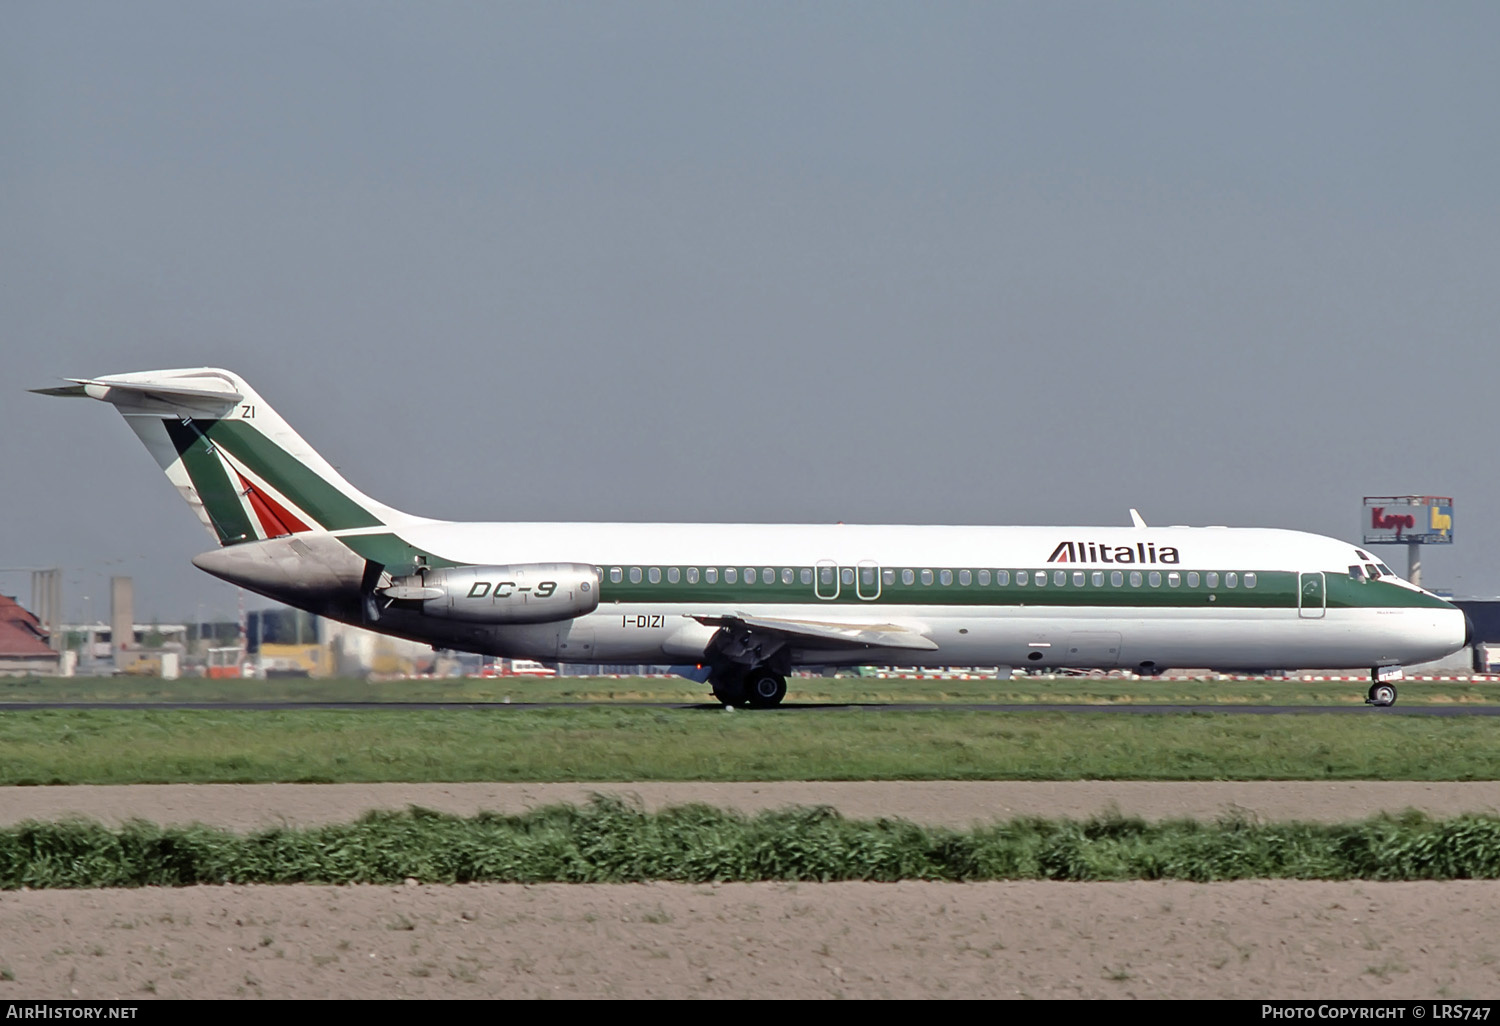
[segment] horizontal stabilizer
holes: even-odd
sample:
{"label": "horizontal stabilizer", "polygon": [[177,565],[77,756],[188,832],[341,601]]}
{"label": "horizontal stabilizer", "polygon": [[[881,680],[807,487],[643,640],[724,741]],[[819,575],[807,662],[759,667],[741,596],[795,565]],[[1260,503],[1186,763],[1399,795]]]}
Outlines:
{"label": "horizontal stabilizer", "polygon": [[204,383],[189,385],[170,381],[129,380],[106,377],[97,379],[67,379],[84,389],[84,394],[109,401],[109,393],[115,392],[160,398],[166,400],[210,400],[225,403],[237,403],[245,396],[225,382],[220,383],[208,378],[194,379]]}
{"label": "horizontal stabilizer", "polygon": [[935,642],[914,630],[895,624],[870,624],[818,621],[738,614],[729,616],[693,615],[692,619],[709,626],[744,627],[797,640],[876,647],[931,651],[940,648]]}
{"label": "horizontal stabilizer", "polygon": [[418,521],[379,503],[355,489],[239,376],[221,368],[197,367],[67,378],[65,385],[35,390],[44,396],[87,397],[112,405],[146,446],[199,519],[222,546],[320,531],[345,531]]}

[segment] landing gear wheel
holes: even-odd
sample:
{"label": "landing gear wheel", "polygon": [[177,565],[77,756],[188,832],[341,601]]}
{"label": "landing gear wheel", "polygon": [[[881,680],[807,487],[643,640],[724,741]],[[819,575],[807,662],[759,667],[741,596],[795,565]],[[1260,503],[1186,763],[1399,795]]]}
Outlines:
{"label": "landing gear wheel", "polygon": [[1367,695],[1367,704],[1379,707],[1387,707],[1395,704],[1397,696],[1397,689],[1391,684],[1377,682],[1371,685]]}
{"label": "landing gear wheel", "polygon": [[780,704],[785,697],[787,686],[784,677],[772,671],[761,669],[754,669],[745,680],[748,704],[753,708],[771,708]]}
{"label": "landing gear wheel", "polygon": [[746,676],[742,673],[731,673],[723,675],[716,675],[709,680],[715,699],[726,706],[735,706],[743,704],[746,699]]}

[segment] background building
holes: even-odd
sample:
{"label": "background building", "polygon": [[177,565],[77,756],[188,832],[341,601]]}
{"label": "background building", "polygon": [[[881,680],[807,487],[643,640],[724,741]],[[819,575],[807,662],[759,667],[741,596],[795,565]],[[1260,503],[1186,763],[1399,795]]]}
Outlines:
{"label": "background building", "polygon": [[14,598],[0,595],[0,675],[56,675],[60,672],[61,654],[50,646],[50,636],[36,616],[18,604]]}

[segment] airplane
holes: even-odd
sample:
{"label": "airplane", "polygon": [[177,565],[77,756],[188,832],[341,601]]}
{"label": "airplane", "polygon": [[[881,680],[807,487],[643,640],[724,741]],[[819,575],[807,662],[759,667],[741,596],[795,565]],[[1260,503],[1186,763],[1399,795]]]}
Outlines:
{"label": "airplane", "polygon": [[1406,665],[1442,658],[1470,643],[1470,629],[1462,610],[1399,577],[1365,550],[1332,538],[1283,529],[1148,527],[1134,509],[1131,527],[943,526],[449,522],[402,513],[356,490],[238,375],[221,368],[187,368],[74,379],[39,394],[90,397],[116,407],[220,546],[192,560],[215,577],[302,610],[437,648],[556,663],[664,663],[702,683],[724,704],[766,709],[782,703],[794,668],[906,664],[1047,668],[1123,669],[1151,677],[1170,667],[1205,667],[1222,672],[1370,667],[1369,704],[1391,706]]}

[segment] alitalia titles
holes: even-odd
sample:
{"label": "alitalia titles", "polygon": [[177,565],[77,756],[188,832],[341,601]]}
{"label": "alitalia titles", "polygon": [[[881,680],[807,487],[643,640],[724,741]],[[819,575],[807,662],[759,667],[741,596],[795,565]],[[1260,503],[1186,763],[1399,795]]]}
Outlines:
{"label": "alitalia titles", "polygon": [[1178,548],[1163,545],[1159,550],[1154,543],[1143,542],[1133,545],[1110,545],[1101,543],[1065,541],[1059,543],[1048,558],[1048,563],[1071,563],[1075,562],[1139,564],[1179,564]]}

